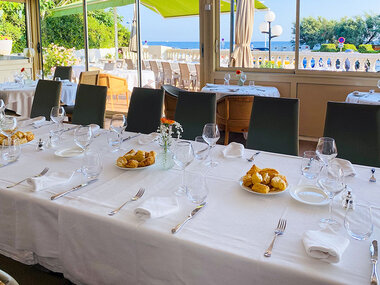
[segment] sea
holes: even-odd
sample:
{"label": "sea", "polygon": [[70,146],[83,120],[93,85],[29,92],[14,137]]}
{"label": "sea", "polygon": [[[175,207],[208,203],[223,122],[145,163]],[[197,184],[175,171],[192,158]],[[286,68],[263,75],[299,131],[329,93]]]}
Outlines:
{"label": "sea", "polygon": [[[179,42],[173,41],[145,41],[142,43],[148,45],[157,46],[161,45],[179,49],[199,49],[199,42],[183,42],[177,41]],[[294,51],[294,44],[289,41],[271,41],[271,50],[276,51]],[[263,49],[268,48],[268,42],[260,41],[251,42],[251,49]],[[229,49],[230,44],[228,41],[224,42],[223,41],[220,43],[221,49]]]}

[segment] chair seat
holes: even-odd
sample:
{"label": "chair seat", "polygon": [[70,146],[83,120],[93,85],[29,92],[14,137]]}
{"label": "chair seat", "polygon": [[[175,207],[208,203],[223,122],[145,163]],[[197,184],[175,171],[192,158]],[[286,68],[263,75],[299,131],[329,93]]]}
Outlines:
{"label": "chair seat", "polygon": [[65,110],[66,114],[73,114],[73,112],[75,105],[66,105],[64,106],[63,106]]}

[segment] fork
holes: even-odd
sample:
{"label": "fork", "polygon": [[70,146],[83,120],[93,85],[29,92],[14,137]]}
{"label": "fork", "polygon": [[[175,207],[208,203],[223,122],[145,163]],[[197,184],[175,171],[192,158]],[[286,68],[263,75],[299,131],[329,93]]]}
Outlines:
{"label": "fork", "polygon": [[266,251],[265,250],[264,256],[266,257],[270,257],[272,253],[272,248],[273,250],[274,243],[277,237],[278,236],[283,234],[285,230],[287,222],[287,220],[286,219],[282,219],[280,218],[276,229],[275,230],[275,235],[270,245]]}
{"label": "fork", "polygon": [[5,188],[11,188],[20,184],[25,181],[29,178],[35,178],[40,177],[46,174],[49,170],[49,168],[45,167],[47,168],[45,168],[38,174],[34,176],[26,178],[14,184],[8,186]]}
{"label": "fork", "polygon": [[121,206],[114,210],[108,213],[108,215],[112,216],[119,212],[125,205],[129,202],[135,201],[142,197],[145,191],[145,189],[144,188],[140,188],[134,197],[122,204]]}
{"label": "fork", "polygon": [[260,151],[259,151],[254,154],[249,158],[247,158],[247,161],[250,162],[254,161],[255,157],[260,154]]}

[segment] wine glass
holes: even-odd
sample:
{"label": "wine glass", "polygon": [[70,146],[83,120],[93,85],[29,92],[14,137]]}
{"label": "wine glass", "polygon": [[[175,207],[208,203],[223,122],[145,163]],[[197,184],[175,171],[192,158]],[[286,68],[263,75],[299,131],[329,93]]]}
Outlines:
{"label": "wine glass", "polygon": [[220,137],[220,133],[217,124],[213,123],[209,123],[204,126],[202,137],[207,143],[210,147],[210,161],[206,164],[212,167],[214,167],[218,165],[218,162],[213,161],[212,158],[211,152],[213,147],[215,146]]}
{"label": "wine glass", "polygon": [[110,129],[115,132],[121,135],[124,130],[125,130],[126,126],[127,125],[125,116],[122,114],[114,114],[112,117],[110,125]]}
{"label": "wine glass", "polygon": [[246,74],[242,72],[240,76],[241,80],[244,86],[244,82],[245,82],[247,78]]}
{"label": "wine glass", "polygon": [[329,210],[329,218],[324,218],[320,220],[320,224],[323,228],[326,224],[334,229],[339,229],[340,225],[332,216],[332,210],[333,200],[337,194],[344,190],[344,173],[341,167],[337,164],[333,164],[326,167],[326,172],[322,178],[320,178],[318,182],[319,184],[330,199]]}
{"label": "wine glass", "polygon": [[74,139],[76,144],[84,151],[86,151],[92,140],[92,130],[90,126],[81,126],[75,130],[74,135]]}
{"label": "wine glass", "polygon": [[347,209],[344,221],[344,225],[349,235],[353,238],[359,240],[364,240],[370,237],[373,231],[373,223],[372,218],[371,209],[368,205],[364,205],[356,204],[353,209]]}
{"label": "wine glass", "polygon": [[185,194],[186,192],[186,187],[184,182],[185,168],[193,161],[194,157],[194,153],[191,142],[186,141],[176,141],[173,146],[172,151],[173,149],[173,158],[175,163],[181,168],[182,172],[182,180],[181,185],[175,192],[176,196],[181,196]]}
{"label": "wine glass", "polygon": [[0,101],[0,123],[1,125],[1,121],[4,119],[5,115],[5,104],[3,100],[1,98]]}
{"label": "wine glass", "polygon": [[316,152],[321,161],[324,163],[325,170],[328,166],[331,160],[335,158],[337,155],[337,149],[336,144],[334,139],[329,137],[323,137],[319,138],[318,143],[316,148]]}
{"label": "wine glass", "polygon": [[50,117],[53,122],[59,126],[56,128],[60,128],[64,119],[66,114],[65,111],[64,107],[56,106],[51,108]]}
{"label": "wine glass", "polygon": [[302,159],[301,166],[301,171],[304,177],[311,180],[317,178],[321,170],[321,164],[318,156],[316,152],[314,151],[305,151]]}
{"label": "wine glass", "polygon": [[378,80],[377,85],[377,86],[380,90],[380,80]]}
{"label": "wine glass", "polygon": [[9,138],[16,132],[17,125],[17,121],[16,117],[8,116],[4,116],[0,122],[0,132],[4,135]]}
{"label": "wine glass", "polygon": [[209,146],[202,136],[198,136],[196,137],[195,138],[195,143],[193,144],[194,154],[196,159],[199,160],[205,160],[207,157],[208,156],[210,147]]}
{"label": "wine glass", "polygon": [[231,76],[229,73],[226,73],[224,76],[224,85],[229,85],[229,83]]}

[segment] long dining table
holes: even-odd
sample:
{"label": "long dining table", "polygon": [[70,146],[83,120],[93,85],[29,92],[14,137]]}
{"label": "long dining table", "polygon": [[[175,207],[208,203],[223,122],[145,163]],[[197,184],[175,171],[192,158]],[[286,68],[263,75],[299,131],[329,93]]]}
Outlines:
{"label": "long dining table", "polygon": [[[300,177],[301,157],[271,153],[262,151],[251,164],[245,159],[257,151],[246,148],[241,158],[225,158],[222,152],[226,147],[218,144],[213,150],[213,157],[219,164],[214,168],[209,168],[201,161],[195,160],[187,167],[186,171],[204,175],[209,191],[206,206],[174,236],[170,230],[185,218],[196,205],[184,197],[178,197],[179,211],[161,218],[142,219],[135,216],[134,209],[151,197],[172,197],[180,182],[181,172],[177,167],[164,171],[157,163],[148,168],[132,171],[121,170],[115,166],[116,158],[130,149],[160,152],[160,147],[156,142],[140,145],[141,135],[125,141],[120,152],[111,152],[106,140],[108,131],[101,129],[89,147],[102,155],[103,170],[96,182],[56,200],[49,200],[52,195],[82,183],[85,179],[77,170],[82,166],[82,157],[62,158],[54,154],[61,148],[74,146],[73,131],[63,133],[60,147],[37,150],[37,139],[47,139],[50,125],[33,130],[36,140],[22,146],[22,154],[19,160],[0,169],[0,253],[26,264],[40,264],[53,271],[62,273],[75,284],[232,284],[369,284],[371,269],[369,248],[371,240],[379,238],[380,214],[379,184],[369,182],[370,167],[354,165],[357,175],[346,179],[346,183],[352,188],[357,200],[370,202],[373,212],[374,232],[369,240],[361,241],[350,238],[343,227],[337,234],[349,238],[350,242],[339,263],[331,264],[309,257],[306,253],[301,239],[305,231],[319,229],[318,220],[328,216],[328,206],[310,206],[293,200],[288,190],[277,195],[267,196],[245,191],[239,185],[239,178],[247,172],[254,163],[260,167],[274,168],[286,176],[291,188],[298,184]],[[6,186],[38,173],[46,167],[55,172],[75,172],[73,178],[66,184],[36,192],[25,182],[8,190]],[[271,258],[264,257],[264,252],[273,238],[275,228],[280,217],[287,219],[286,231],[277,239]],[[141,186],[146,189],[144,196],[137,201],[129,204],[116,215],[109,217],[108,212],[133,196]],[[332,213],[343,224],[344,214],[340,199],[336,198]],[[126,137],[135,135],[127,132]]]}

